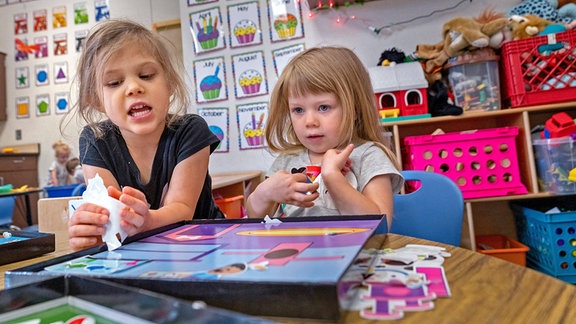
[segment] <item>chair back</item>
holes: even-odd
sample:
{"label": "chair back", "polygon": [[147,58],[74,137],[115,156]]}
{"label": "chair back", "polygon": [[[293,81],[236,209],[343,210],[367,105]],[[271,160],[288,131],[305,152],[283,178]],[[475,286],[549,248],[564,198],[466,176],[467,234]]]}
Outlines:
{"label": "chair back", "polygon": [[394,212],[390,232],[458,246],[460,245],[464,212],[464,199],[461,191],[451,179],[441,174],[431,172],[412,170],[406,170],[401,172],[406,181],[414,180],[420,182],[414,187],[418,189],[410,193],[394,195]]}
{"label": "chair back", "polygon": [[86,190],[87,186],[85,183],[80,183],[82,184],[78,184],[73,190],[71,196],[82,196],[83,192]]}
{"label": "chair back", "polygon": [[70,197],[44,198],[38,200],[38,231],[46,233],[54,233],[57,240],[68,240],[69,200],[79,200],[81,197],[68,196]]}
{"label": "chair back", "polygon": [[15,202],[15,197],[13,196],[9,196],[5,197],[0,197],[0,227],[6,227],[12,224],[13,210],[14,212]]}

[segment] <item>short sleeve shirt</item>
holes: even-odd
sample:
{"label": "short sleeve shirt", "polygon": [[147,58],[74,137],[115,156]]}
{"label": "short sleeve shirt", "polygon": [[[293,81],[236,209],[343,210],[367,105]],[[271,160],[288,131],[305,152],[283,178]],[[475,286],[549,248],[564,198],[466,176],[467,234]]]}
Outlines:
{"label": "short sleeve shirt", "polygon": [[[403,186],[404,180],[401,174],[394,166],[392,162],[381,148],[373,142],[367,142],[360,145],[356,146],[350,156],[351,162],[351,170],[346,175],[347,181],[357,190],[361,192],[371,179],[379,175],[391,175],[393,193],[398,193]],[[309,208],[305,208],[289,205],[280,206],[284,215],[278,213],[274,216],[313,216],[336,215],[340,214],[330,196],[322,180],[320,180],[318,191],[321,195],[314,201],[315,205]],[[307,149],[297,154],[280,154],[273,163],[267,174],[269,176],[280,170],[284,170],[290,172],[293,168],[298,169],[310,165]]]}
{"label": "short sleeve shirt", "polygon": [[[209,145],[211,154],[221,141],[210,131],[205,121],[199,116],[194,114],[188,114],[181,117],[168,127],[166,127],[160,139],[153,164],[150,181],[146,184],[140,181],[140,173],[130,154],[126,144],[118,128],[109,120],[101,122],[98,126],[105,132],[102,137],[97,138],[90,127],[85,127],[81,134],[79,142],[81,164],[104,168],[110,171],[121,186],[131,186],[143,192],[152,209],[157,209],[162,206],[164,195],[169,186],[173,171],[177,164]],[[204,174],[191,174],[190,177],[202,177],[204,181],[193,218],[211,219],[224,217],[214,202],[212,195],[211,178],[208,172]]]}

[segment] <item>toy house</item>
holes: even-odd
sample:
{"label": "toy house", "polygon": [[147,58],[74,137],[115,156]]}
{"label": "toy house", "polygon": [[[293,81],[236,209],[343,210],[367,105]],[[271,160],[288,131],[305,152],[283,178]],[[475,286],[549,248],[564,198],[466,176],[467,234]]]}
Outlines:
{"label": "toy house", "polygon": [[394,118],[395,119],[406,119],[426,117],[431,117],[428,113],[427,92],[428,83],[425,77],[424,72],[419,62],[407,62],[389,66],[381,66],[371,67],[368,69],[375,94],[378,108],[382,119]]}

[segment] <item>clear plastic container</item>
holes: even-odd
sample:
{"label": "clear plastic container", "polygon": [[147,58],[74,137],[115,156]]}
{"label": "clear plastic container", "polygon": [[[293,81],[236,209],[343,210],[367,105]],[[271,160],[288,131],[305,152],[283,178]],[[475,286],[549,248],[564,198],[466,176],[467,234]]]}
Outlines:
{"label": "clear plastic container", "polygon": [[499,110],[501,106],[500,97],[500,90],[499,71],[498,64],[499,58],[490,47],[469,52],[463,55],[451,58],[446,65],[448,69],[448,79],[453,92],[456,105],[463,108],[466,111],[472,111],[476,110],[483,111]]}
{"label": "clear plastic container", "polygon": [[561,138],[541,139],[533,139],[533,145],[535,158],[538,174],[538,181],[541,190],[557,194],[571,194],[576,193],[576,182],[570,179],[570,171],[576,172],[576,146],[575,140],[570,137],[559,137]]}

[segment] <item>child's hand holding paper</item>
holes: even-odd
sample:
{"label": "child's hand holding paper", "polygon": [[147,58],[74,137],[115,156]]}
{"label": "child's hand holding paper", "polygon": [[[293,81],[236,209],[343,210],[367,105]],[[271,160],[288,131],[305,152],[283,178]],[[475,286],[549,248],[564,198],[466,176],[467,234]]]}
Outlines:
{"label": "child's hand holding paper", "polygon": [[[125,206],[122,202],[109,196],[106,188],[101,177],[97,173],[94,178],[89,180],[87,187],[82,196],[84,201],[90,203],[104,207],[110,212],[109,221],[106,225],[106,231],[102,236],[103,241],[107,244],[109,251],[113,250],[121,246],[121,242],[126,238],[127,234],[122,229],[120,225],[120,212]],[[120,234],[121,241],[117,239],[117,234]]]}

